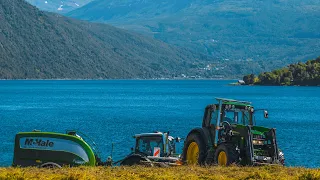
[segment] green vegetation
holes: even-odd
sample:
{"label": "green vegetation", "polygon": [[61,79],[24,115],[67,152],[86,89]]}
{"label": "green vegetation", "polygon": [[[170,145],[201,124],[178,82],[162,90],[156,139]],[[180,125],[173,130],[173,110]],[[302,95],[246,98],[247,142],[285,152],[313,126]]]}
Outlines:
{"label": "green vegetation", "polygon": [[[229,66],[230,61],[244,60],[257,60],[271,62],[269,61],[282,60],[282,66],[300,60],[306,60],[315,57],[319,55],[320,43],[320,35],[319,31],[320,23],[320,0],[273,0],[269,1],[227,0],[162,0],[161,3],[150,0],[137,1],[135,0],[96,0],[67,14],[72,17],[97,22],[105,22],[123,28],[135,31],[152,36],[165,42],[183,47],[187,47],[196,51],[205,53],[221,59],[229,59],[229,61],[224,63]],[[273,66],[271,69],[279,68],[279,66]],[[247,73],[251,73],[250,69],[246,69]]]}
{"label": "green vegetation", "polygon": [[206,56],[197,55],[187,50],[177,48],[156,40],[132,33],[104,24],[90,23],[63,17],[61,15],[43,12],[32,6],[23,0],[0,0],[0,7],[0,79],[103,79],[146,78],[150,79],[155,78],[170,78],[178,76],[182,74],[193,74],[199,70],[195,68],[190,68],[195,63],[206,61]]}
{"label": "green vegetation", "polygon": [[275,166],[255,167],[209,167],[187,166],[183,166],[181,167],[160,168],[144,167],[116,167],[112,168],[108,167],[83,167],[73,168],[51,169],[27,168],[0,168],[0,179],[4,180],[20,179],[18,180],[29,179],[41,179],[45,180],[50,179],[123,179],[183,179],[189,180],[192,179],[216,179],[218,180],[223,179],[227,180],[238,179],[242,180],[257,179],[281,179],[285,180],[290,179],[305,180],[320,179],[320,173],[319,169],[293,168],[288,168]]}
{"label": "green vegetation", "polygon": [[22,0],[0,0],[0,7],[0,79],[124,79],[191,78],[239,78],[243,74],[267,71],[275,67],[282,65],[281,61],[266,62],[262,61],[234,61],[220,60],[186,49],[173,46],[135,33],[131,33],[105,24],[91,23],[67,18],[60,15],[41,11]]}
{"label": "green vegetation", "polygon": [[254,74],[250,74],[243,77],[243,79],[247,85],[257,84],[260,85],[291,85],[314,86],[319,86],[320,84],[320,57],[318,57],[318,58],[314,60],[310,60],[305,63],[301,63],[301,62],[295,64],[291,64],[287,67],[280,69],[275,70],[271,72],[267,72],[261,73],[257,78]]}

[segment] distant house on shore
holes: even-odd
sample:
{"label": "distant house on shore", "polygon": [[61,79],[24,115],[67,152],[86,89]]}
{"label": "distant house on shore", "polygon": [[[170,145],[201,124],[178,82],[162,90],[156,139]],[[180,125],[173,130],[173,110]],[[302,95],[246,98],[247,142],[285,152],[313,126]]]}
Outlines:
{"label": "distant house on shore", "polygon": [[242,80],[238,80],[238,84],[243,85],[246,83]]}

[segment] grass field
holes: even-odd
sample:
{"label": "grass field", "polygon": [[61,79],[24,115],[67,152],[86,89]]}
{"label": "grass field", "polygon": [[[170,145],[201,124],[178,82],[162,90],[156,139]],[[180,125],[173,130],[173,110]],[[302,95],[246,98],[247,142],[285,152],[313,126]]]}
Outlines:
{"label": "grass field", "polygon": [[188,166],[164,168],[138,167],[84,167],[73,168],[51,169],[29,168],[0,168],[0,180],[5,179],[71,179],[69,180],[78,179],[151,179],[186,179],[190,180],[197,179],[271,179],[320,179],[320,169],[292,168],[267,166],[261,167],[208,167]]}

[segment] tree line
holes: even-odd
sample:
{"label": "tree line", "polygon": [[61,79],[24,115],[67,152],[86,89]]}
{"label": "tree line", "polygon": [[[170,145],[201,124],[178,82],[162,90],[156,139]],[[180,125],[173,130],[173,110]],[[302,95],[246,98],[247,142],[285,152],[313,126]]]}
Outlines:
{"label": "tree line", "polygon": [[310,86],[316,86],[320,85],[320,57],[317,58],[313,60],[309,60],[305,63],[300,62],[295,64],[291,64],[281,69],[277,69],[270,72],[265,72],[261,73],[257,76],[253,75],[255,74],[250,74],[243,77],[243,81],[244,81],[246,85],[284,85],[289,86],[293,85]]}

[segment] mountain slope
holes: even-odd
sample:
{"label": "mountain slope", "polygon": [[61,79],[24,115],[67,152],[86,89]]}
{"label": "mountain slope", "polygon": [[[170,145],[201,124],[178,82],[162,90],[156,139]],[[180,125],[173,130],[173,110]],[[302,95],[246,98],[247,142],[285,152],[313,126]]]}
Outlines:
{"label": "mountain slope", "polygon": [[159,1],[149,0],[126,0],[122,1],[110,0],[97,0],[67,14],[72,17],[92,21],[109,23],[122,28],[133,30],[155,37],[165,42],[189,48],[221,58],[235,60],[242,59],[265,60],[282,60],[285,62],[292,62],[297,60],[314,58],[320,54],[320,34],[319,30],[320,24],[320,1],[316,0],[299,0],[295,1],[287,0],[256,1],[240,0],[166,0]]}
{"label": "mountain slope", "polygon": [[176,48],[155,40],[121,30],[108,25],[84,22],[67,18],[60,15],[43,12],[34,7],[22,0],[0,0],[0,7],[0,79],[11,79],[42,78],[46,79],[57,78],[146,78],[172,77],[184,73],[191,73],[190,64],[198,61],[201,57],[195,55],[188,51]]}
{"label": "mountain slope", "polygon": [[48,11],[51,12],[67,13],[68,12],[76,9],[90,2],[91,0],[51,0],[26,0],[26,1],[35,6],[36,6],[42,10]]}

